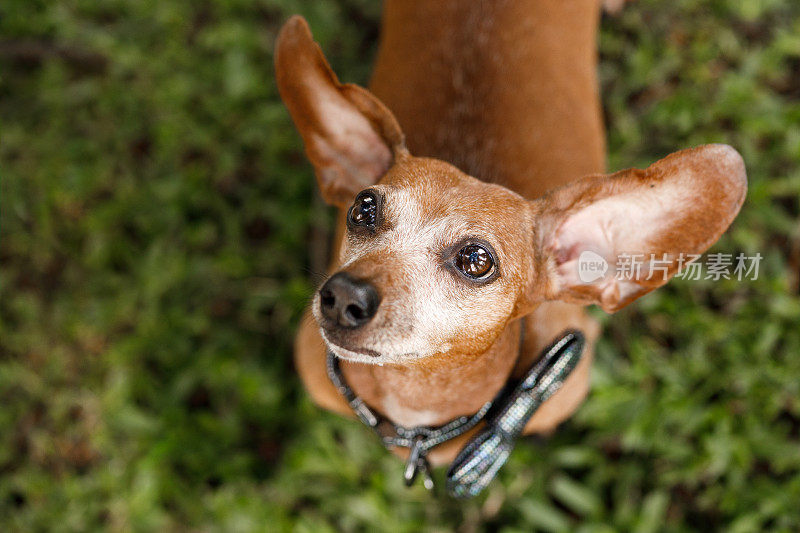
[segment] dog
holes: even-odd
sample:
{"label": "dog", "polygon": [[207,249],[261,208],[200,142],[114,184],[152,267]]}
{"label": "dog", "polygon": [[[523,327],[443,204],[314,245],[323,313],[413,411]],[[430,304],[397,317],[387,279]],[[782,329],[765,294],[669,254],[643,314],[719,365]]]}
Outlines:
{"label": "dog", "polygon": [[[324,200],[340,209],[330,275],[312,300],[296,339],[295,363],[311,399],[324,408],[353,417],[353,405],[332,380],[325,359],[332,353],[351,392],[373,412],[401,427],[433,427],[476,413],[511,380],[522,377],[553,339],[566,330],[581,330],[586,339],[583,357],[561,386],[525,424],[523,434],[549,433],[577,409],[588,393],[592,348],[600,328],[584,309],[593,303],[611,314],[667,282],[680,268],[682,254],[702,254],[729,227],[744,201],[747,184],[743,160],[731,146],[715,144],[677,151],[645,168],[605,174],[605,143],[596,71],[598,0],[522,0],[516,1],[386,0],[381,38],[370,89],[338,82],[303,18],[294,15],[282,28],[276,41],[276,81],[282,98],[302,138]],[[587,253],[602,264],[615,265],[621,255],[637,253],[649,259],[627,277],[616,276],[612,269],[588,281],[579,276],[580,256]],[[430,449],[426,457],[434,466],[450,462],[480,426]],[[395,446],[401,458],[414,451]]]}

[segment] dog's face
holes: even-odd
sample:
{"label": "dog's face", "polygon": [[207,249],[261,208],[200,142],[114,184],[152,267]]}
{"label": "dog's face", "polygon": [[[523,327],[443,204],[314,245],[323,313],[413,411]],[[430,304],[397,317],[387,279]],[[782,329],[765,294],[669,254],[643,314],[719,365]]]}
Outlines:
{"label": "dog's face", "polygon": [[530,247],[531,237],[528,203],[518,195],[500,186],[483,183],[438,160],[407,156],[393,165],[379,183],[359,192],[345,214],[347,230],[339,254],[339,267],[315,296],[312,309],[326,341],[337,354],[348,359],[373,362],[400,362],[447,353],[480,353],[492,343],[514,312],[528,269],[528,254],[520,255],[518,250]]}
{"label": "dog's face", "polygon": [[[611,313],[663,284],[678,271],[684,254],[699,254],[713,244],[738,213],[747,187],[742,158],[730,147],[716,144],[678,152],[642,170],[633,169],[612,174],[585,177],[531,202],[498,185],[484,183],[439,160],[413,157],[405,148],[404,135],[392,114],[376,97],[360,87],[339,84],[302,18],[294,17],[283,27],[276,46],[277,86],[304,141],[324,198],[342,209],[347,228],[336,269],[314,297],[313,312],[328,346],[340,357],[370,363],[405,363],[438,355],[482,353],[498,337],[509,320],[529,312],[542,301],[558,299],[581,304],[595,303]],[[602,275],[581,280],[579,263],[588,251],[594,261],[606,262],[609,267]],[[613,268],[622,254],[642,256],[637,268],[621,278]]]}

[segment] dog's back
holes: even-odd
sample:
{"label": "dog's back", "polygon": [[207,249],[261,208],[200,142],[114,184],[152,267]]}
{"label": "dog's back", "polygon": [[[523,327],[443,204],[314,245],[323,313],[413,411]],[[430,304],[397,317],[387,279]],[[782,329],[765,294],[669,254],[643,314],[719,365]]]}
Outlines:
{"label": "dog's back", "polygon": [[605,146],[596,75],[596,38],[599,9],[598,0],[417,0],[389,0],[385,3],[381,42],[370,90],[391,109],[407,136],[410,152],[442,159],[481,179],[500,183],[531,199],[573,178],[603,171]]}

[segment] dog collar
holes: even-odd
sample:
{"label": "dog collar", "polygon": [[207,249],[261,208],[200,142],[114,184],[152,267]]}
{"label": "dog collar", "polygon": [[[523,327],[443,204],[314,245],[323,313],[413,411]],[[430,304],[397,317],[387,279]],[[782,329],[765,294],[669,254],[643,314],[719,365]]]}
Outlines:
{"label": "dog collar", "polygon": [[572,330],[564,333],[546,349],[521,380],[513,383],[509,381],[493,400],[488,401],[473,415],[459,417],[441,426],[436,427],[420,426],[407,428],[394,423],[376,413],[348,386],[340,369],[339,360],[331,350],[327,351],[327,372],[330,379],[362,422],[374,430],[386,448],[397,447],[409,448],[409,454],[404,471],[405,484],[410,486],[421,471],[424,487],[433,489],[433,480],[427,458],[430,449],[465,433],[485,419],[485,426],[459,453],[448,470],[446,486],[451,496],[463,498],[475,496],[488,485],[508,458],[518,437],[533,414],[550,396],[558,390],[578,363],[582,354],[585,340],[581,332]]}

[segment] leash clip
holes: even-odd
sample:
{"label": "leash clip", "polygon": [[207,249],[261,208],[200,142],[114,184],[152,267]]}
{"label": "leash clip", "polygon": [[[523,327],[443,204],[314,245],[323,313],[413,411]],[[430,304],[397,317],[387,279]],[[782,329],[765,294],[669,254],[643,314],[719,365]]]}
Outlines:
{"label": "leash clip", "polygon": [[406,486],[411,486],[420,472],[424,475],[423,484],[426,489],[432,490],[434,486],[433,479],[430,473],[430,467],[426,457],[427,451],[423,446],[424,438],[422,435],[417,435],[414,439],[412,443],[404,471],[404,479]]}

